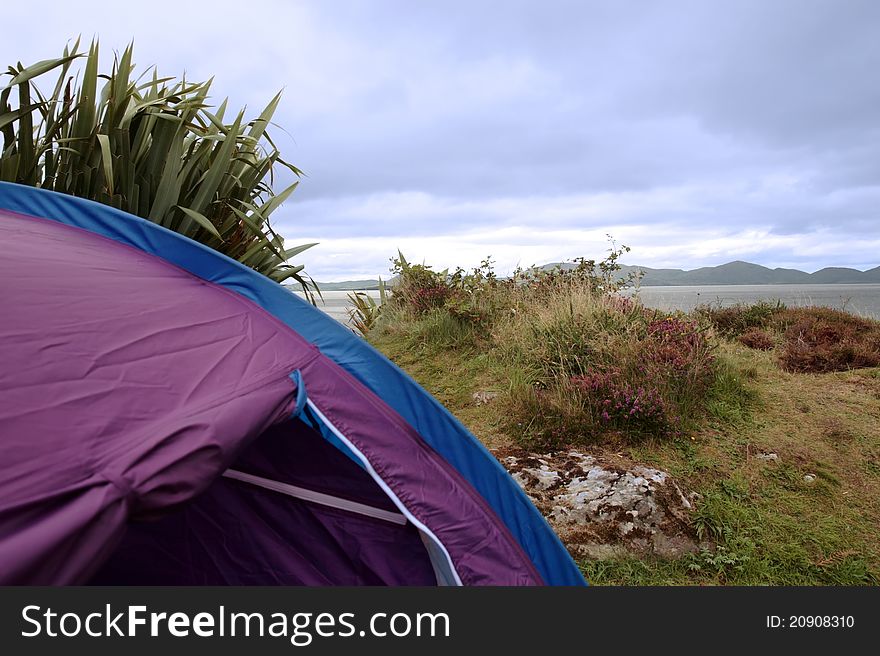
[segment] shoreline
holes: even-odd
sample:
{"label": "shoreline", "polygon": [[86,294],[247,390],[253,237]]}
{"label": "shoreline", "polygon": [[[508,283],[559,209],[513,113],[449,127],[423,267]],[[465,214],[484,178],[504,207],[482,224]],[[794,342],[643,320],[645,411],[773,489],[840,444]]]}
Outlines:
{"label": "shoreline", "polygon": [[[764,301],[773,303],[778,300],[791,307],[818,306],[845,311],[867,318],[880,319],[880,283],[855,283],[851,284],[829,283],[825,284],[747,285],[689,285],[647,286],[623,291],[625,295],[637,294],[646,307],[663,311],[691,311],[699,305],[727,306]],[[367,293],[378,302],[379,298],[379,289],[323,290],[324,302],[319,299],[317,307],[345,323],[346,311],[349,306],[348,295],[357,292]],[[304,298],[304,293],[293,288],[292,292]]]}

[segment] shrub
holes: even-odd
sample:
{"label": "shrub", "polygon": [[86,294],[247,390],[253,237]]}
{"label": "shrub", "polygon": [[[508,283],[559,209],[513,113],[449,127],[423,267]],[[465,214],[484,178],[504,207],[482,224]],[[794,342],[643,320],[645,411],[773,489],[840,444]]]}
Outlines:
{"label": "shrub", "polygon": [[615,294],[638,283],[643,272],[631,272],[621,277],[619,273],[622,267],[619,263],[619,258],[631,250],[627,245],[618,246],[612,239],[607,257],[599,261],[582,257],[575,258],[571,261],[548,268],[539,268],[534,266],[528,269],[517,268],[511,278],[506,281],[509,286],[535,292],[542,293],[563,290],[569,287],[587,288],[591,292],[601,295]]}
{"label": "shrub", "polygon": [[392,264],[391,273],[397,277],[390,300],[393,304],[410,310],[418,315],[424,314],[432,310],[443,306],[451,291],[447,282],[446,272],[439,273],[432,270],[430,266],[422,264],[410,264],[402,254],[398,251],[398,257],[391,260]]}
{"label": "shrub", "polygon": [[470,324],[479,329],[486,330],[489,328],[492,320],[492,314],[491,307],[485,303],[481,303],[479,298],[474,295],[458,292],[450,295],[447,299],[445,305],[447,311],[453,316],[459,320]]}
{"label": "shrub", "polygon": [[660,390],[668,406],[680,417],[688,417],[700,415],[704,409],[706,393],[715,377],[716,361],[714,353],[716,345],[709,340],[705,330],[694,320],[677,317],[669,317],[664,319],[650,322],[645,340],[635,346],[644,353],[639,359],[634,379],[650,381]]}
{"label": "shrub", "polygon": [[487,257],[479,265],[468,272],[459,267],[449,277],[449,287],[451,292],[446,302],[446,309],[453,316],[483,333],[488,333],[499,309],[506,304],[506,296],[500,287],[492,265],[491,259]]}
{"label": "shrub", "polygon": [[640,437],[653,436],[664,437],[674,432],[674,428],[679,424],[680,418],[670,409],[657,389],[642,386],[636,387],[625,381],[621,371],[616,368],[606,373],[596,372],[587,375],[573,376],[570,381],[574,389],[582,395],[586,407],[595,421],[601,429],[613,428],[621,431],[631,437]]}
{"label": "shrub", "polygon": [[770,327],[780,332],[784,332],[793,325],[806,320],[819,320],[853,332],[870,331],[880,326],[880,322],[862,317],[840,310],[818,306],[806,306],[802,307],[784,307],[774,313]]}
{"label": "shrub", "polygon": [[669,368],[676,374],[694,371],[699,378],[708,373],[712,358],[708,341],[696,321],[674,317],[667,318],[653,321],[648,325],[645,346],[648,360],[660,364],[665,368]]}
{"label": "shrub", "polygon": [[423,314],[433,309],[442,307],[449,296],[449,289],[439,283],[435,285],[417,288],[413,289],[409,298],[409,302],[412,308],[419,314]]}
{"label": "shrub", "polygon": [[679,434],[704,413],[709,391],[715,377],[715,345],[707,335],[707,326],[681,315],[659,316],[631,299],[599,294],[586,285],[559,289],[522,305],[521,312],[503,323],[497,332],[515,366],[533,372],[539,391],[523,393],[512,409],[518,423],[527,427],[522,436],[529,441],[554,441],[560,424],[578,425],[578,434],[596,437],[604,433],[616,433],[634,441],[649,437],[664,438]]}
{"label": "shrub", "polygon": [[764,330],[757,328],[750,328],[738,337],[738,341],[746,347],[757,350],[770,350],[774,348],[775,344],[773,337]]}
{"label": "shrub", "polygon": [[793,372],[817,373],[846,370],[855,368],[880,366],[880,322],[865,319],[839,311],[825,308],[799,308],[787,312],[779,318],[780,325],[787,325],[784,335],[785,341],[780,360],[783,369]]}
{"label": "shrub", "polygon": [[397,279],[389,307],[382,320],[385,331],[395,331],[411,347],[462,348],[478,345],[503,362],[512,376],[507,427],[511,434],[549,448],[611,434],[634,440],[675,437],[699,421],[716,395],[713,391],[717,377],[716,346],[709,323],[702,315],[662,314],[645,308],[639,301],[616,293],[631,279],[616,279],[618,248],[611,255],[601,263],[581,258],[570,268],[519,270],[508,280],[496,279],[489,258],[471,271],[435,272],[425,265],[412,265],[400,253],[391,262]]}
{"label": "shrub", "polygon": [[790,308],[780,303],[760,302],[752,305],[742,305],[726,308],[700,307],[696,312],[711,323],[720,334],[738,341],[749,348],[764,350],[774,349],[778,340],[782,342],[779,364],[784,369],[791,372],[816,373],[880,366],[880,322],[863,318],[838,310],[822,307],[804,307]]}
{"label": "shrub", "polygon": [[740,304],[728,307],[713,306],[707,305],[696,308],[695,313],[702,316],[712,324],[719,334],[729,337],[734,337],[742,334],[751,329],[768,327],[777,312],[786,308],[781,302],[771,303],[764,300],[750,305]]}

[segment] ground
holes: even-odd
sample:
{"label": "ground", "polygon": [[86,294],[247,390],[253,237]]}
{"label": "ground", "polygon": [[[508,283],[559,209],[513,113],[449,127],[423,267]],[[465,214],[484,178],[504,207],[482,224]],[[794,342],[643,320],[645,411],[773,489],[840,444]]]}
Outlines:
{"label": "ground", "polygon": [[[687,522],[702,546],[698,551],[669,558],[645,552],[611,550],[606,558],[588,558],[572,543],[567,544],[592,584],[659,584],[842,585],[875,584],[880,580],[880,367],[824,374],[787,373],[778,367],[776,351],[758,351],[729,340],[722,346],[755,397],[748,412],[720,407],[693,432],[670,441],[647,441],[636,445],[605,440],[576,448],[599,460],[618,459],[668,472],[684,493],[695,500]],[[455,349],[413,345],[385,332],[371,336],[371,341],[440,400],[501,459],[523,447],[505,432],[505,395],[509,388],[509,373],[486,352],[473,348]]]}

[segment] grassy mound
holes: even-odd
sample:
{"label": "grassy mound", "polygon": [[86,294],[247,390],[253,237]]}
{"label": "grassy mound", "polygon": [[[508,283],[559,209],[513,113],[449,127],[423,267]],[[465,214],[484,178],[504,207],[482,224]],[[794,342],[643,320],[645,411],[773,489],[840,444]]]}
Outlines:
{"label": "grassy mound", "polygon": [[565,444],[594,444],[610,434],[630,442],[679,437],[693,430],[711,411],[726,407],[741,410],[749,395],[730,373],[710,322],[701,317],[657,312],[617,293],[627,281],[615,280],[613,262],[582,261],[570,270],[520,272],[504,282],[495,277],[488,262],[471,272],[435,272],[423,265],[410,265],[402,256],[396,260],[397,284],[370,338],[391,335],[415,349],[469,349],[487,354],[506,374],[507,431],[525,445],[549,449]]}
{"label": "grassy mound", "polygon": [[[430,302],[410,301],[395,289],[367,338],[413,376],[463,421],[488,447],[502,453],[511,448],[545,452],[572,446],[600,457],[625,458],[667,471],[687,490],[698,493],[691,529],[715,545],[713,549],[676,558],[637,555],[603,560],[579,559],[585,574],[593,584],[876,585],[880,571],[880,368],[859,368],[873,362],[845,344],[862,344],[869,351],[878,323],[829,310],[765,304],[670,315],[658,313],[615,295],[618,281],[600,273],[522,273],[513,281],[496,281],[488,269],[454,276],[423,267],[437,290]],[[793,344],[805,344],[809,354],[834,353],[798,366],[788,354]],[[413,285],[410,298],[418,298],[419,285]]]}

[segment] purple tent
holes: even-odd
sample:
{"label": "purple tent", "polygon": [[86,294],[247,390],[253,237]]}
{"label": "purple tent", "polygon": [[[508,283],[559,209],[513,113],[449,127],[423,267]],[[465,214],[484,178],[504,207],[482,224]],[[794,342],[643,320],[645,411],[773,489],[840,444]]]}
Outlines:
{"label": "purple tent", "polygon": [[362,340],[291,293],[220,254],[154,224],[93,202],[0,182],[0,557],[0,584],[487,585],[584,584],[578,570],[540,515],[491,455],[432,398]]}

